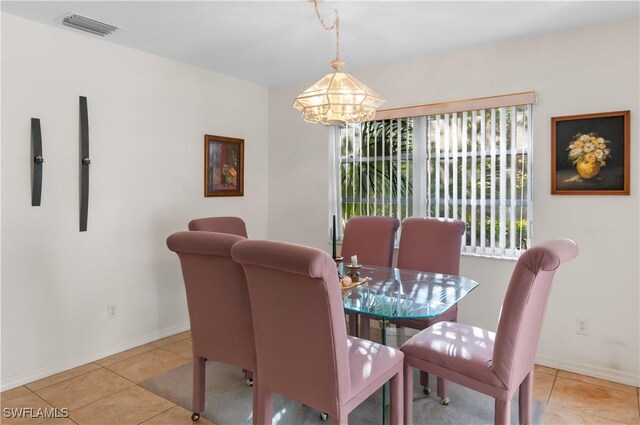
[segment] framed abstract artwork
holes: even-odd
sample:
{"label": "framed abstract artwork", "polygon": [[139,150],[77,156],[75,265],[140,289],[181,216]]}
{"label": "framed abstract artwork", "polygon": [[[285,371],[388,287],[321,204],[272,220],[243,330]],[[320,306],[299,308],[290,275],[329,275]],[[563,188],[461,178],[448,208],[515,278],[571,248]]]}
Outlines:
{"label": "framed abstract artwork", "polygon": [[211,135],[205,135],[205,151],[204,158],[205,162],[204,187],[204,197],[229,196],[243,196],[244,188],[244,140],[240,139]]}
{"label": "framed abstract artwork", "polygon": [[582,195],[630,195],[630,111],[610,112],[557,117],[551,119],[552,158],[551,171],[552,194]]}

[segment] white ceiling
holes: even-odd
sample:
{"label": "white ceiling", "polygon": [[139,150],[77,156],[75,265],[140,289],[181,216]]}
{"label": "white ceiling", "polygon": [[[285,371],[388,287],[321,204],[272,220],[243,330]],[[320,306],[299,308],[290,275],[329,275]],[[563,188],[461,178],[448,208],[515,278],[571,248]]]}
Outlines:
{"label": "white ceiling", "polygon": [[[289,1],[237,1],[172,1],[104,2],[94,1],[2,1],[2,11],[90,37],[99,37],[62,26],[61,18],[71,11],[119,27],[118,31],[104,40],[191,64],[267,86],[277,86],[305,80],[316,80],[331,70],[327,64],[335,57],[335,35],[323,30],[316,18],[312,4],[305,0]],[[341,12],[341,56],[347,63],[345,72],[354,72],[378,65],[481,44],[635,18],[639,17],[640,3],[636,1],[531,1],[325,1],[319,4],[326,21],[331,22],[336,8]]]}

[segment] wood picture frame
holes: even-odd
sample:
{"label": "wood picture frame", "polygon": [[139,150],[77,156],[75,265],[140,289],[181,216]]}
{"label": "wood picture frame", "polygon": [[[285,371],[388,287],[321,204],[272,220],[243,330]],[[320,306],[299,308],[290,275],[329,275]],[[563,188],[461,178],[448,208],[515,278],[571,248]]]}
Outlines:
{"label": "wood picture frame", "polygon": [[556,117],[551,118],[552,159],[551,164],[551,193],[561,195],[630,195],[630,110]]}
{"label": "wood picture frame", "polygon": [[204,142],[204,197],[231,196],[244,196],[244,139],[226,137],[211,135],[205,135]]}

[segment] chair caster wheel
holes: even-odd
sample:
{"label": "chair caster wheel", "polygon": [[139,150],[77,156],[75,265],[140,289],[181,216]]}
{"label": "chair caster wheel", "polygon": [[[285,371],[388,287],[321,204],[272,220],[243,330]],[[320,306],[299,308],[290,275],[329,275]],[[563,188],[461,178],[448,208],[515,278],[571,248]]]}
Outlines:
{"label": "chair caster wheel", "polygon": [[430,395],[431,394],[431,390],[430,388],[425,386],[424,388],[423,386],[423,393],[427,395]]}
{"label": "chair caster wheel", "polygon": [[198,413],[194,413],[191,415],[191,419],[193,422],[197,422],[200,418],[200,414]]}
{"label": "chair caster wheel", "polygon": [[247,378],[246,381],[246,385],[249,387],[253,387],[253,379],[251,378]]}
{"label": "chair caster wheel", "polygon": [[449,405],[450,403],[450,402],[449,398],[444,398],[441,400],[441,404],[445,406]]}
{"label": "chair caster wheel", "polygon": [[328,419],[328,414],[324,412],[321,412],[320,415],[320,419],[323,421],[327,421]]}

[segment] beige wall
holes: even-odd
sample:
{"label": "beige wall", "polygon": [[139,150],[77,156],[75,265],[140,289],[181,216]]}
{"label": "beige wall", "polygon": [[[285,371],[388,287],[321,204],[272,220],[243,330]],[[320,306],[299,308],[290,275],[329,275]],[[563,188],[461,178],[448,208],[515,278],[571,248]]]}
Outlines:
{"label": "beige wall", "polygon": [[[267,88],[113,44],[92,37],[46,26],[2,13],[2,23],[2,385],[3,390],[188,328],[185,296],[177,257],[166,248],[165,239],[172,232],[185,229],[191,218],[216,215],[237,215],[245,218],[251,237],[266,238],[267,184]],[[233,198],[203,198],[203,145],[204,133],[245,139],[246,196]],[[78,233],[79,166],[78,95],[87,95],[92,158],[88,232]],[[41,118],[45,162],[41,207],[30,207],[30,117]],[[106,304],[118,304],[119,318],[107,320]],[[245,106],[254,105],[249,116]]]}
{"label": "beige wall", "polygon": [[[534,108],[533,179],[533,242],[560,236],[575,239],[582,252],[577,260],[564,266],[557,274],[549,303],[538,353],[539,363],[636,385],[640,385],[639,246],[638,124],[639,100],[639,21],[634,21],[480,47],[353,73],[388,99],[386,108],[536,90],[539,102]],[[314,81],[271,89],[269,93],[269,237],[311,245],[328,250],[328,128],[304,123],[291,107],[292,99]],[[631,196],[550,196],[550,117],[557,116],[631,109]],[[482,285],[461,304],[460,321],[495,329],[501,303],[514,263],[510,261],[464,256],[461,271]],[[589,319],[589,336],[575,335],[576,317]]]}

